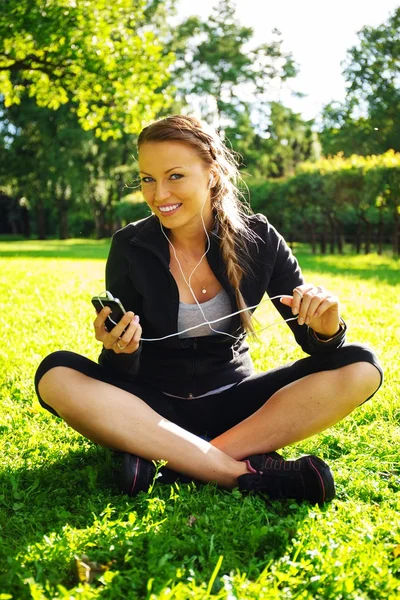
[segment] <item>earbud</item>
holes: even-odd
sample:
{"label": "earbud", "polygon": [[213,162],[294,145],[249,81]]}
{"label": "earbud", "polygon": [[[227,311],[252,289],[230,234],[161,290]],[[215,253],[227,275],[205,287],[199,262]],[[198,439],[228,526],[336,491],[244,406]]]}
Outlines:
{"label": "earbud", "polygon": [[212,174],[210,174],[209,179],[209,187],[211,188],[213,186],[214,182],[214,178]]}

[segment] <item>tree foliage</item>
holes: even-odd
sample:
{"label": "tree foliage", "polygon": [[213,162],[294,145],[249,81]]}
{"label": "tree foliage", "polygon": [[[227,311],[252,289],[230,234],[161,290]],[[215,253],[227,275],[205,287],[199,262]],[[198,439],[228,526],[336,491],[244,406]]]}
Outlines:
{"label": "tree foliage", "polygon": [[335,154],[342,150],[347,156],[355,153],[364,155],[382,153],[390,149],[400,151],[400,123],[398,117],[400,109],[400,6],[394,12],[386,22],[377,27],[364,27],[359,33],[359,43],[348,51],[343,74],[348,84],[347,96],[344,103],[330,103],[323,111],[323,130],[321,136],[322,145],[326,154]]}
{"label": "tree foliage", "polygon": [[332,253],[337,246],[339,251],[343,251],[345,235],[354,242],[356,250],[360,251],[363,242],[365,253],[370,251],[373,240],[377,243],[378,252],[382,252],[384,242],[391,239],[394,254],[400,254],[400,154],[389,151],[382,155],[362,157],[354,155],[347,158],[341,155],[299,165],[294,176],[283,181],[271,182],[248,182],[253,210],[263,212],[287,234],[289,238],[300,239],[311,242],[315,251],[317,240],[321,245],[321,252],[325,251],[328,243]]}
{"label": "tree foliage", "polygon": [[294,174],[296,166],[304,161],[315,160],[320,157],[320,147],[317,135],[313,130],[313,120],[306,121],[297,113],[277,102],[270,102],[269,107],[268,121],[263,132],[257,132],[251,122],[249,109],[238,114],[234,126],[225,128],[225,134],[235,151],[242,156],[245,169],[257,177],[286,177]]}
{"label": "tree foliage", "polygon": [[286,80],[296,75],[297,69],[292,55],[282,51],[282,40],[278,31],[274,29],[272,42],[252,47],[253,28],[240,25],[235,16],[235,6],[232,0],[221,0],[207,20],[203,21],[196,17],[190,17],[179,26],[176,34],[169,44],[176,57],[176,62],[173,70],[175,83],[179,94],[185,97],[197,96],[203,118],[216,125],[224,127],[233,123],[241,112],[257,101],[264,104],[273,79]]}
{"label": "tree foliage", "polygon": [[173,55],[165,52],[147,20],[147,12],[154,17],[160,2],[139,0],[84,0],[3,0],[0,15],[0,88],[6,106],[20,103],[26,92],[42,107],[56,109],[69,102],[76,113],[81,127],[86,130],[94,129],[97,136],[103,139],[120,137],[123,133],[137,133],[146,121],[150,120],[171,100],[170,91],[165,88]]}

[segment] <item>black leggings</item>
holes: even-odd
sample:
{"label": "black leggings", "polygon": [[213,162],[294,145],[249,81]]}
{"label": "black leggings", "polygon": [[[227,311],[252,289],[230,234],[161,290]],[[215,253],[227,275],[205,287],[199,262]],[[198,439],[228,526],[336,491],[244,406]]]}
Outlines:
{"label": "black leggings", "polygon": [[380,371],[382,384],[383,376],[382,369],[376,356],[372,350],[359,344],[348,344],[334,352],[310,356],[268,371],[251,375],[227,390],[198,399],[179,399],[168,396],[153,387],[137,385],[134,381],[130,381],[118,372],[109,370],[81,355],[68,351],[55,352],[46,357],[39,366],[35,378],[35,388],[41,405],[52,413],[58,416],[56,412],[39,397],[38,384],[42,376],[53,367],[62,366],[71,368],[92,378],[115,386],[139,397],[163,417],[196,434],[210,438],[214,438],[243,420],[256,411],[278,390],[291,383],[313,373],[332,370],[358,362],[370,362]]}

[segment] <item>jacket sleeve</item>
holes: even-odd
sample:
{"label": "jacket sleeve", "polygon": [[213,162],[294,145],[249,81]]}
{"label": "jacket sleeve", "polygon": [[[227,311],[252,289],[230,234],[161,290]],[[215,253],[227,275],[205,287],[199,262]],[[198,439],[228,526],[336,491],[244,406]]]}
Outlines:
{"label": "jacket sleeve", "polygon": [[[268,296],[272,298],[279,295],[292,295],[294,288],[305,283],[299,264],[283,238],[273,227],[269,225],[269,251],[275,253],[272,274],[267,289]],[[287,323],[294,335],[297,342],[307,354],[316,354],[330,352],[334,351],[342,347],[345,341],[347,326],[342,321],[342,329],[338,334],[328,341],[319,340],[314,331],[305,324],[300,326],[296,319]],[[272,301],[276,308],[285,320],[293,317],[290,307],[283,305],[278,298]]]}
{"label": "jacket sleeve", "polygon": [[[112,293],[114,297],[118,297],[127,312],[130,310],[140,315],[141,310],[141,298],[135,289],[129,274],[129,263],[126,254],[123,250],[123,247],[114,234],[112,241],[110,250],[106,265],[106,289]],[[140,363],[140,358],[142,350],[142,342],[140,342],[139,347],[133,354],[116,354],[112,349],[108,350],[103,347],[98,359],[99,364],[105,367],[128,375],[130,380],[138,374]]]}

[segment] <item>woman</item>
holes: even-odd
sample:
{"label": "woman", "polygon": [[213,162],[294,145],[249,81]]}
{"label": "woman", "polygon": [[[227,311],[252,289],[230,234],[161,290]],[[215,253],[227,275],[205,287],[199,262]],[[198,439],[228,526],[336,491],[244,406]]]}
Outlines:
{"label": "woman", "polygon": [[[381,384],[382,372],[374,353],[361,345],[345,344],[346,325],[340,317],[337,296],[304,281],[296,260],[282,238],[263,215],[246,215],[242,209],[235,183],[239,174],[234,157],[210,127],[193,117],[173,115],[144,128],[138,139],[139,165],[143,196],[154,214],[115,233],[106,266],[106,287],[129,311],[110,332],[104,326],[109,309],[103,308],[94,321],[96,339],[104,344],[97,364],[72,352],[55,352],[43,360],[36,375],[36,388],[41,404],[90,440],[124,453],[121,489],[132,495],[149,488],[155,474],[154,460],[166,460],[171,470],[163,479],[181,475],[204,482],[214,481],[222,487],[263,492],[271,498],[292,498],[322,503],[335,497],[334,479],[327,463],[312,455],[286,462],[275,450],[314,435],[339,421],[374,394]],[[308,357],[269,372],[254,374],[245,337],[252,330],[251,313],[266,291]]]}

